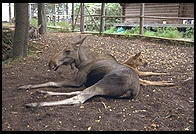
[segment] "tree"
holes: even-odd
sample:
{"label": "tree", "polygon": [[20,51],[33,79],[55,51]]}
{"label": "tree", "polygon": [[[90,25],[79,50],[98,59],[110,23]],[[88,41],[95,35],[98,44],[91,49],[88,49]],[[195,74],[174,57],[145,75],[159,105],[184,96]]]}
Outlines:
{"label": "tree", "polygon": [[56,26],[56,4],[54,4],[52,5],[53,17],[53,25]]}
{"label": "tree", "polygon": [[9,3],[9,21],[11,24],[11,3]]}
{"label": "tree", "polygon": [[41,25],[40,30],[39,28],[39,33],[42,34],[44,34],[46,31],[46,16],[44,3],[38,3],[38,26]]}
{"label": "tree", "polygon": [[14,3],[16,7],[15,6],[16,11],[15,30],[13,46],[13,58],[16,59],[16,58],[21,56],[23,57],[27,56],[28,37],[28,29],[29,25],[28,14],[28,3]]}

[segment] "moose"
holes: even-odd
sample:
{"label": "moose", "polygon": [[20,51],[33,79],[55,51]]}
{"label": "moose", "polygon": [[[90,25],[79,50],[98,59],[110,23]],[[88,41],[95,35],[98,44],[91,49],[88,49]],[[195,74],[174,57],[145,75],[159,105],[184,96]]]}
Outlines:
{"label": "moose", "polygon": [[81,87],[83,84],[87,88],[82,91],[78,91],[67,93],[58,92],[54,92],[39,90],[37,92],[42,94],[53,95],[75,95],[75,96],[65,100],[50,102],[32,103],[26,104],[26,107],[35,107],[48,106],[68,104],[80,104],[85,102],[94,96],[106,96],[120,98],[135,98],[139,93],[140,88],[140,84],[145,86],[148,85],[174,85],[166,81],[149,81],[140,79],[139,76],[146,75],[144,76],[151,75],[162,75],[166,73],[141,72],[136,68],[142,65],[146,66],[147,62],[141,58],[141,52],[137,53],[136,55],[132,56],[127,60],[121,64],[117,62],[117,61],[113,56],[109,54],[99,55],[98,56],[91,52],[88,47],[82,46],[82,42],[83,43],[87,36],[83,37],[80,35],[72,39],[73,40],[69,42],[69,46],[63,50],[52,57],[49,62],[49,69],[56,71],[60,66],[65,65],[70,65],[72,69],[75,67],[79,70],[78,71],[74,79],[75,80],[66,80],[59,82],[49,82],[41,84],[20,86],[18,89],[31,89],[47,87]]}
{"label": "moose", "polygon": [[139,77],[135,70],[117,62],[117,61],[113,56],[109,54],[101,55],[96,55],[90,52],[89,48],[82,45],[87,36],[83,37],[80,35],[73,39],[69,42],[70,46],[66,48],[52,57],[49,62],[49,68],[56,71],[60,66],[64,65],[68,65],[75,66],[78,70],[74,80],[66,80],[59,82],[49,82],[41,84],[20,86],[18,89],[31,89],[47,87],[79,87],[85,84],[86,88],[82,91],[77,91],[68,93],[64,93],[43,91],[37,91],[40,93],[51,95],[76,95],[72,97],[64,100],[49,102],[31,103],[24,105],[27,107],[37,107],[58,105],[67,104],[81,104],[85,102],[92,97],[97,95],[113,97],[122,98],[135,98],[139,94],[140,88]]}
{"label": "moose", "polygon": [[[165,73],[151,72],[142,72],[137,69],[140,66],[145,66],[143,67],[147,66],[148,62],[141,56],[141,52],[138,53],[134,56],[130,56],[128,59],[123,62],[123,64],[136,71],[136,73],[140,76],[145,76],[160,75],[166,75],[169,73]],[[140,78],[139,77],[139,81],[141,85],[146,86],[169,86],[176,85],[173,82],[169,81],[154,81],[144,80]]]}

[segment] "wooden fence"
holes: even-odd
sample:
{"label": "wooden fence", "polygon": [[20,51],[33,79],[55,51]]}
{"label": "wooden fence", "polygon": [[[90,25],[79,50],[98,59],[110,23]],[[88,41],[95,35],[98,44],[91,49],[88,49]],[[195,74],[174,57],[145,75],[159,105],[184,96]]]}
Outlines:
{"label": "wooden fence", "polygon": [[[110,18],[140,18],[140,22],[139,24],[140,30],[140,34],[143,35],[144,24],[144,20],[145,18],[162,19],[167,19],[184,20],[194,20],[194,18],[186,17],[168,17],[152,16],[144,16],[144,10],[145,6],[144,3],[141,3],[140,8],[140,15],[124,16],[106,16],[105,13],[106,4],[104,3],[102,3],[101,10],[101,14],[99,15],[92,15],[89,13],[87,8],[86,8],[84,3],[81,3],[79,10],[81,9],[80,20],[81,18],[80,23],[80,32],[82,33],[86,32],[84,30],[84,17],[86,17],[90,16],[98,29],[99,29],[99,33],[102,34],[104,32],[105,20],[105,19]],[[75,24],[72,17],[72,31],[74,31],[74,26],[75,28],[76,23],[79,13],[79,11],[77,17],[76,15]],[[100,17],[100,26],[98,26],[98,24],[94,21],[93,17]],[[90,15],[85,15],[83,10],[85,7],[86,9],[89,14]],[[72,12],[73,15],[71,16],[74,16],[74,11],[73,9]],[[74,4],[71,6],[74,7]],[[191,27],[194,27],[192,24]],[[187,27],[187,25],[184,26]]]}
{"label": "wooden fence", "polygon": [[[78,12],[76,14],[74,7],[74,3],[72,3],[72,14],[70,15],[58,15],[54,14],[50,15],[47,15],[48,17],[58,16],[58,18],[62,16],[64,17],[71,16],[72,28],[73,33],[75,30],[76,25],[79,24],[81,33],[85,33],[84,24],[85,26],[84,19],[86,17],[90,17],[92,21],[95,25],[99,32],[99,34],[102,34],[104,32],[104,28],[106,24],[105,25],[105,20],[108,18],[139,18],[140,20],[139,26],[140,28],[140,35],[143,35],[144,30],[144,20],[145,18],[158,19],[163,19],[186,20],[194,20],[194,18],[188,17],[170,17],[152,16],[144,16],[145,4],[143,3],[140,4],[140,15],[136,15],[116,16],[109,16],[105,15],[106,5],[106,3],[102,3],[101,8],[101,14],[92,15],[89,11],[87,7],[86,7],[84,3],[82,3],[80,4]],[[179,24],[181,25],[175,24],[171,25],[173,26],[182,27],[180,26],[187,27],[194,27],[194,25],[187,25]],[[100,24],[97,24],[94,18],[95,17],[99,17],[100,19]],[[171,24],[161,24],[161,27],[166,27]],[[80,15],[80,19],[79,22],[81,23],[77,23]],[[84,10],[86,10],[88,14],[85,14]],[[56,21],[56,19],[53,19],[53,21]],[[56,23],[54,22],[54,27]]]}

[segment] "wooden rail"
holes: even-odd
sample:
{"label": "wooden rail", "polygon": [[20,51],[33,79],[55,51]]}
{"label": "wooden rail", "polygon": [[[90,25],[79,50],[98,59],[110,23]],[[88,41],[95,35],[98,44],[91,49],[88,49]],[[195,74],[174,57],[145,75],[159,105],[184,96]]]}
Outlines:
{"label": "wooden rail", "polygon": [[[101,35],[104,31],[105,22],[104,19],[111,18],[140,18],[140,25],[139,23],[140,30],[140,34],[143,35],[144,21],[145,18],[162,19],[166,19],[181,20],[194,20],[194,18],[188,17],[169,17],[153,16],[145,16],[144,14],[144,10],[145,4],[143,3],[141,3],[140,8],[140,15],[134,15],[118,16],[109,16],[105,15],[105,3],[102,3],[101,8],[101,13],[100,15],[98,14],[91,15],[88,10],[89,15],[81,15],[81,19],[84,19],[84,17],[88,17],[90,16],[98,29],[98,25],[93,18],[93,17],[97,17],[100,18],[100,25],[99,32]],[[84,27],[84,26],[83,22],[81,25],[80,23],[80,27]],[[191,27],[193,26],[189,26],[187,27]],[[86,8],[87,10],[87,7]]]}
{"label": "wooden rail", "polygon": [[[72,24],[72,31],[74,31],[75,27],[78,22],[77,21],[80,15],[80,32],[85,32],[84,27],[84,18],[87,17],[91,17],[92,21],[95,25],[99,32],[99,34],[102,34],[104,32],[104,28],[106,24],[105,23],[105,19],[110,18],[139,18],[141,23],[137,24],[140,28],[140,34],[143,35],[143,28],[147,25],[143,23],[145,18],[150,19],[156,19],[181,20],[194,20],[194,18],[190,17],[171,17],[153,16],[145,16],[144,14],[145,4],[143,3],[139,4],[141,5],[137,7],[140,8],[140,15],[136,15],[112,16],[105,15],[105,11],[106,5],[105,3],[102,3],[101,8],[101,14],[97,14],[91,15],[88,9],[85,5],[85,3],[81,3],[79,7],[78,13],[76,15],[75,12],[74,7],[74,3],[72,3],[72,14],[70,15],[55,15],[57,14],[47,15],[48,16],[55,16],[53,15],[60,16],[71,16]],[[183,25],[184,24],[177,25],[179,24],[173,25],[175,24],[160,24],[160,27],[167,27],[168,25],[175,26],[179,27]],[[100,18],[100,24],[97,23],[94,18]],[[194,27],[194,25],[184,25],[184,27]],[[84,10],[86,9],[88,14],[84,14]],[[124,26],[128,26],[130,25],[126,25]],[[157,26],[159,26],[158,24]]]}

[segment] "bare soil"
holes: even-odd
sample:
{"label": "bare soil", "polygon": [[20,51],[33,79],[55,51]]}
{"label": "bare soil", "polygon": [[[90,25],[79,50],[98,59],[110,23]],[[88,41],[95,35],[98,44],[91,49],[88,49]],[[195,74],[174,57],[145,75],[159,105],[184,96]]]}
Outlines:
{"label": "bare soil", "polygon": [[[140,130],[145,131],[174,131],[194,131],[194,47],[167,45],[163,42],[159,43],[136,39],[125,39],[110,37],[103,37],[89,34],[83,45],[89,46],[94,53],[109,53],[115,56],[118,61],[121,62],[128,58],[131,55],[141,51],[149,63],[147,67],[141,67],[138,69],[142,71],[165,72],[169,75],[160,76],[140,77],[143,79],[157,81],[163,80],[166,81],[173,81],[175,86],[162,87],[158,86],[142,86],[138,97],[134,100],[124,99],[119,99],[100,97],[94,97],[82,105],[66,106],[67,105],[37,108],[26,108],[24,104],[34,102],[62,100],[70,96],[47,96],[36,93],[36,89],[24,91],[25,90],[17,90],[17,87],[27,84],[36,84],[51,81],[61,81],[65,79],[72,79],[77,70],[73,70],[69,67],[63,66],[56,71],[48,71],[48,66],[47,66],[49,58],[64,48],[69,45],[68,41],[79,33],[61,33],[49,32],[40,38],[42,39],[33,43],[31,55],[23,59],[14,61],[3,65],[2,70],[2,130],[6,131],[11,130],[26,130],[41,131],[52,130],[85,131],[92,130],[99,131],[103,130],[138,131]],[[41,90],[64,92],[83,90],[85,87],[79,88],[42,88]]]}

